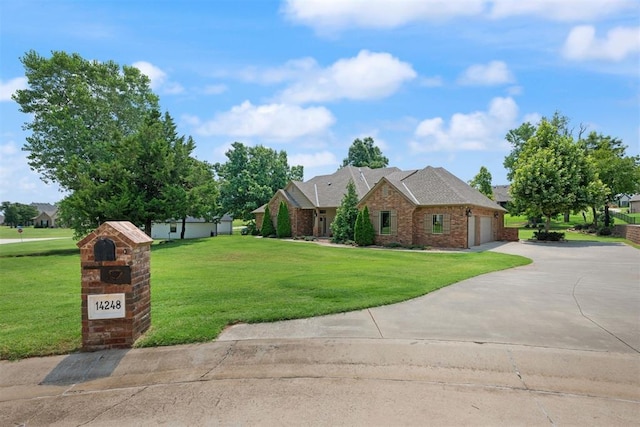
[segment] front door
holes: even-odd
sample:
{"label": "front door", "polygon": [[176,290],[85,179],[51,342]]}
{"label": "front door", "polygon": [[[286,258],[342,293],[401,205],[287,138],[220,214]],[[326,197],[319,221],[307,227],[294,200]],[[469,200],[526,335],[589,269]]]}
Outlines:
{"label": "front door", "polygon": [[319,217],[319,237],[326,237],[327,235],[327,228],[328,230],[327,222],[327,218],[325,214],[320,214]]}

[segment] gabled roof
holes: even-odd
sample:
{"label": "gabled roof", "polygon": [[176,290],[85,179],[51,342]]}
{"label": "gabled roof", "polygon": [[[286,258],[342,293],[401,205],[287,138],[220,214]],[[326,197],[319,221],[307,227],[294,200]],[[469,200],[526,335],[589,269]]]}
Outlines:
{"label": "gabled roof", "polygon": [[[444,205],[473,205],[500,210],[504,209],[475,189],[442,168],[427,167],[421,170],[413,170],[403,171],[395,167],[374,169],[363,167],[346,166],[332,174],[317,176],[305,182],[295,181],[290,182],[284,190],[278,190],[277,194],[283,195],[293,206],[305,209],[320,208],[336,208],[340,205],[345,194],[349,180],[353,180],[358,198],[361,202],[383,178],[406,196],[411,202],[421,206]],[[264,205],[257,209],[252,213],[264,213]]]}
{"label": "gabled roof", "polygon": [[637,195],[632,196],[629,201],[632,202],[640,201],[640,194],[635,194]]}
{"label": "gabled roof", "polygon": [[499,210],[505,210],[495,202],[485,196],[480,192],[441,167],[436,168],[429,166],[421,170],[395,173],[384,178],[413,203],[419,206],[460,205],[471,205]]}
{"label": "gabled roof", "polygon": [[510,185],[495,185],[497,186],[492,186],[493,195],[496,202],[507,202],[511,201],[511,197],[509,191]]}

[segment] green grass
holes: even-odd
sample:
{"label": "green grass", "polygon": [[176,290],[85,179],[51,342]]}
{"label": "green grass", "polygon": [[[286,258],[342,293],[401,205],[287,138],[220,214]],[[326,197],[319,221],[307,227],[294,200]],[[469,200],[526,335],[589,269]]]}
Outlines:
{"label": "green grass", "polygon": [[44,228],[24,227],[22,228],[23,232],[18,234],[18,228],[13,228],[6,226],[0,226],[0,239],[21,239],[25,240],[32,238],[52,238],[67,237],[71,238],[73,234],[73,230],[65,228]]}
{"label": "green grass", "polygon": [[[559,216],[557,220],[552,219],[550,227],[551,231],[556,231],[565,232],[565,239],[569,241],[591,241],[617,243],[625,243],[638,248],[638,246],[632,242],[621,237],[601,236],[579,232],[568,231],[567,229],[571,228],[578,224],[589,224],[593,222],[593,215],[589,212],[585,212],[586,219],[580,214],[572,214],[569,218],[569,222],[564,222],[564,216]],[[525,240],[532,239],[534,231],[538,231],[534,228],[525,228],[527,221],[526,216],[512,216],[506,213],[505,218],[505,226],[510,227],[519,228],[518,239]],[[623,224],[624,222],[615,217],[614,224]]]}
{"label": "green grass", "polygon": [[[225,326],[238,322],[261,322],[306,317],[353,310],[406,300],[476,275],[530,263],[526,258],[490,252],[476,253],[439,253],[327,247],[305,242],[294,242],[235,235],[175,242],[152,246],[152,328],[137,342],[137,346],[153,346],[208,341],[216,338]],[[80,260],[77,252],[44,256],[0,256],[0,358],[9,359],[73,352],[80,347]]]}

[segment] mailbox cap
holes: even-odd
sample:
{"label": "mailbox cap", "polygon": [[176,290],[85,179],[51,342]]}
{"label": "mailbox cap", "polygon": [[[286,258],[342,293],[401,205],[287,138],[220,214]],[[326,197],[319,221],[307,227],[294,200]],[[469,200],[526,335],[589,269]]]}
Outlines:
{"label": "mailbox cap", "polygon": [[152,243],[153,239],[146,234],[132,223],[128,221],[107,221],[99,226],[99,227],[77,243],[77,247],[82,247],[102,235],[118,234],[124,240],[132,246],[139,246]]}

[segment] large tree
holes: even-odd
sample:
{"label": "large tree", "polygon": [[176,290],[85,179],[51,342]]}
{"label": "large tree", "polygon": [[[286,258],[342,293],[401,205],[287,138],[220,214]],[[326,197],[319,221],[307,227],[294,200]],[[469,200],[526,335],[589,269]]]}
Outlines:
{"label": "large tree", "polygon": [[598,204],[593,204],[594,218],[598,218],[595,212],[596,207],[604,206],[605,218],[605,225],[607,228],[610,224],[609,210],[608,207],[609,203],[613,202],[616,195],[623,194],[632,194],[640,192],[640,156],[626,156],[626,147],[621,140],[593,132],[591,132],[584,141],[588,156],[592,159],[599,177],[608,190],[607,197]]}
{"label": "large tree", "polygon": [[29,87],[18,91],[11,97],[20,105],[20,111],[30,115],[30,122],[25,123],[24,129],[31,132],[22,150],[29,152],[28,157],[31,168],[40,173],[44,181],[56,181],[63,190],[73,191],[82,189],[85,176],[79,176],[75,171],[90,168],[96,163],[109,163],[113,158],[112,146],[137,132],[150,111],[158,108],[158,97],[150,90],[149,79],[136,68],[127,66],[121,67],[113,61],[104,62],[84,60],[80,55],[54,51],[50,58],[44,58],[34,51],[29,51],[21,58]]}
{"label": "large tree", "polygon": [[289,167],[285,151],[277,151],[260,145],[256,146],[246,146],[239,142],[234,142],[231,149],[226,152],[228,160],[225,164],[215,163],[214,169],[219,179],[220,189],[220,195],[219,210],[221,214],[228,213],[237,218],[248,220],[252,218],[251,212],[268,201],[278,189],[284,188],[290,180],[300,181],[304,178],[302,166]]}
{"label": "large tree", "polygon": [[481,166],[479,171],[469,183],[469,185],[476,189],[489,198],[493,200],[492,175],[485,166]]}
{"label": "large tree", "polygon": [[190,166],[189,156],[195,145],[192,140],[177,136],[175,124],[167,112],[163,118],[157,108],[158,98],[151,90],[148,79],[137,68],[119,65],[114,62],[88,61],[76,54],[53,52],[51,58],[43,58],[32,50],[21,59],[26,71],[28,88],[16,92],[12,98],[20,105],[21,111],[31,115],[31,120],[23,127],[30,132],[23,149],[29,152],[29,165],[41,174],[43,179],[57,182],[62,189],[71,193],[60,203],[60,215],[80,236],[106,220],[128,220],[144,228],[149,235],[152,221],[181,218],[188,211],[185,182]]}
{"label": "large tree", "polygon": [[348,157],[343,160],[342,167],[351,165],[356,167],[383,168],[388,166],[389,159],[383,155],[379,147],[374,145],[374,141],[370,136],[363,139],[355,139],[349,149]]}
{"label": "large tree", "polygon": [[572,137],[551,121],[543,119],[532,137],[523,144],[517,159],[514,164],[513,180],[510,190],[516,211],[525,212],[532,216],[546,216],[546,231],[549,231],[550,221],[552,217],[564,212],[585,208],[597,197],[603,186],[598,178],[593,165],[587,157],[581,144],[574,142]]}
{"label": "large tree", "polygon": [[192,140],[186,143],[183,137],[172,136],[166,131],[172,122],[168,113],[162,118],[159,112],[154,110],[147,114],[145,121],[136,133],[121,139],[106,147],[107,157],[81,168],[76,164],[71,165],[72,170],[79,177],[81,185],[61,202],[61,217],[80,235],[87,232],[105,220],[126,220],[143,227],[146,234],[151,235],[151,226],[154,221],[182,218],[187,210],[187,191],[184,184],[186,174],[188,170],[188,158],[193,147]]}

